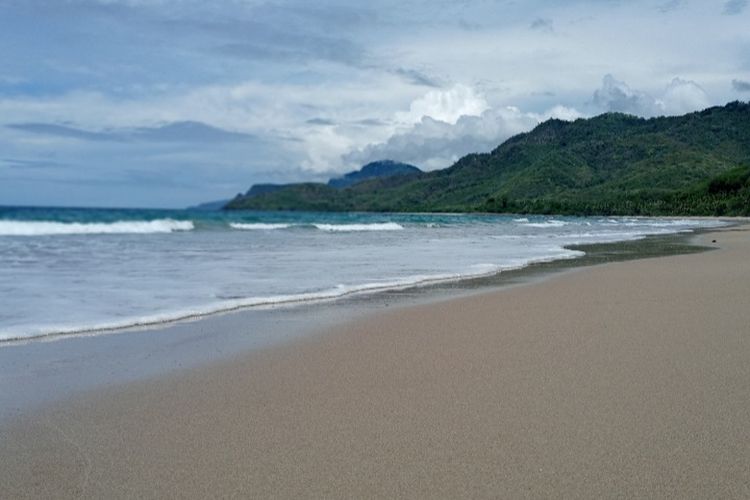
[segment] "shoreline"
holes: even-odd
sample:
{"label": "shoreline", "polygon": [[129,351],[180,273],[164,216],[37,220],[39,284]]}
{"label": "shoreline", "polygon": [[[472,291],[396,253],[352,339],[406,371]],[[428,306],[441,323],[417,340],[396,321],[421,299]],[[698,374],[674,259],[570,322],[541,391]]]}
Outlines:
{"label": "shoreline", "polygon": [[[5,381],[4,390],[0,390],[0,425],[18,416],[88,392],[222,362],[234,357],[299,341],[351,321],[365,318],[395,309],[438,303],[543,281],[555,275],[610,262],[706,251],[711,249],[694,243],[702,231],[647,236],[636,240],[575,246],[574,249],[586,252],[584,256],[537,263],[487,276],[371,293],[356,294],[338,299],[272,307],[250,308],[146,326],[108,331],[49,336],[0,343],[0,379]],[[733,228],[736,223],[719,230]]]}
{"label": "shoreline", "polygon": [[147,496],[371,496],[446,497],[460,496],[567,497],[635,496],[740,497],[750,494],[750,455],[745,417],[750,408],[750,345],[747,341],[750,239],[748,227],[734,227],[697,236],[716,251],[613,263],[550,276],[544,280],[440,301],[396,307],[331,325],[322,335],[296,337],[290,342],[248,351],[201,366],[106,388],[70,398],[0,428],[1,493],[11,496]]}
{"label": "shoreline", "polygon": [[609,262],[711,250],[704,246],[694,244],[701,230],[691,232],[647,236],[637,240],[586,245],[577,248],[586,252],[585,256],[536,264],[482,278],[451,281],[433,285],[349,296],[340,299],[266,308],[252,308],[148,326],[101,332],[63,335],[0,343],[0,378],[6,382],[4,390],[0,391],[0,423],[80,394],[224,361],[232,357],[297,341],[350,321],[398,308],[435,303],[541,281],[557,274]]}
{"label": "shoreline", "polygon": [[[530,261],[518,267],[506,267],[474,275],[438,276],[425,278],[419,281],[402,283],[352,285],[352,290],[336,293],[326,291],[307,293],[289,296],[270,297],[257,302],[253,299],[238,299],[239,304],[218,306],[204,312],[195,312],[155,314],[152,319],[83,328],[67,328],[57,331],[40,333],[32,335],[0,338],[0,349],[38,342],[52,342],[73,338],[118,334],[148,330],[159,330],[183,323],[200,321],[223,315],[266,309],[304,307],[345,301],[352,298],[366,297],[403,291],[418,290],[427,292],[457,283],[459,287],[474,283],[480,283],[486,286],[502,286],[509,276],[518,276],[521,281],[528,275],[535,275],[540,269],[577,268],[601,263],[601,253],[609,253],[608,248],[635,246],[644,241],[682,241],[666,249],[648,250],[637,255],[628,255],[625,259],[704,251],[699,249],[691,249],[692,245],[688,241],[705,232],[722,228],[701,228],[685,232],[645,235],[634,239],[600,243],[590,243],[567,245],[560,247],[565,250],[584,253],[579,255],[545,258]],[[725,229],[744,224],[745,219],[713,218],[726,224]],[[684,219],[707,220],[707,217],[680,217]],[[656,218],[643,216],[648,219]]]}

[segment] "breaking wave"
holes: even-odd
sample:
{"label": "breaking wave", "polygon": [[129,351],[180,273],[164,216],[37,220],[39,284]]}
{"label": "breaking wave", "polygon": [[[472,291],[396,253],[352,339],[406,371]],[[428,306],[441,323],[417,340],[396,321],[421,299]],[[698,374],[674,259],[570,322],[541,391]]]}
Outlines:
{"label": "breaking wave", "polygon": [[529,223],[529,222],[522,224],[527,227],[542,228],[548,228],[561,227],[567,225],[568,223],[564,221],[554,220],[544,221],[546,222],[534,223]]}
{"label": "breaking wave", "polygon": [[394,222],[387,222],[385,223],[355,224],[312,224],[318,229],[331,232],[346,232],[369,231],[385,231],[404,230],[403,226]]}
{"label": "breaking wave", "polygon": [[0,330],[0,342],[21,342],[43,338],[52,339],[67,335],[80,335],[95,334],[124,329],[151,326],[179,321],[195,319],[216,314],[251,308],[275,307],[334,300],[353,295],[366,294],[405,289],[491,276],[506,271],[521,269],[531,264],[578,257],[584,252],[559,248],[556,252],[547,256],[531,258],[503,265],[484,263],[472,265],[464,272],[406,276],[399,279],[348,285],[340,284],[324,290],[313,292],[268,296],[234,297],[197,307],[122,319],[108,322],[91,322],[87,324],[49,325],[39,325],[32,328]]}
{"label": "breaking wave", "polygon": [[230,227],[234,229],[245,230],[265,230],[284,229],[288,228],[292,226],[292,224],[280,223],[229,223]]}
{"label": "breaking wave", "polygon": [[138,234],[159,233],[169,233],[177,231],[189,231],[194,229],[193,221],[180,221],[169,219],[159,219],[148,221],[119,221],[108,223],[73,223],[42,221],[10,221],[6,220],[0,221],[0,236],[31,236],[54,235],[95,234],[123,234],[134,233]]}

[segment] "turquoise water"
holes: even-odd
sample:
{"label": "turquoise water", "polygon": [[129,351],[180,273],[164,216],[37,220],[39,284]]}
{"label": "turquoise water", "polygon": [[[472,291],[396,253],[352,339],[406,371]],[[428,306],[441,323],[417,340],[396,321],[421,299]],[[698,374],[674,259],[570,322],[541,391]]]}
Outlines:
{"label": "turquoise water", "polygon": [[563,248],[571,244],[631,240],[651,234],[665,234],[715,225],[719,222],[682,219],[535,217],[451,214],[404,214],[213,212],[176,210],[22,208],[0,207],[0,341],[149,324],[244,307],[266,307],[278,304],[337,298],[348,295],[486,275],[523,267],[535,262],[578,257],[581,253]]}

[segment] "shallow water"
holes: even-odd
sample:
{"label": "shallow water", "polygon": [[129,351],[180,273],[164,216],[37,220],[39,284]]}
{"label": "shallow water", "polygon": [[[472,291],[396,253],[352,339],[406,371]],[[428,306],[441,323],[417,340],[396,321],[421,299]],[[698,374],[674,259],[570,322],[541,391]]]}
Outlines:
{"label": "shallow water", "polygon": [[152,323],[244,307],[253,307],[335,298],[354,294],[490,275],[535,263],[582,256],[581,251],[564,248],[569,245],[632,240],[655,234],[667,234],[721,225],[716,221],[685,219],[601,218],[483,215],[282,213],[30,208],[0,208],[0,296],[4,297],[0,315],[0,341]]}

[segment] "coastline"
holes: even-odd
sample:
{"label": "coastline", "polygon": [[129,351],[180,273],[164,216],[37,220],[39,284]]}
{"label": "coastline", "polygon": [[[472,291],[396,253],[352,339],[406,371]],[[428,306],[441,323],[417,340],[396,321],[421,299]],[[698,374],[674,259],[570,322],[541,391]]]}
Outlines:
{"label": "coastline", "polygon": [[[581,252],[581,255],[546,258],[530,261],[518,267],[500,268],[474,275],[463,275],[426,277],[419,281],[406,281],[402,284],[396,283],[353,285],[349,291],[335,292],[308,293],[248,300],[237,299],[237,304],[228,304],[201,312],[182,312],[155,314],[139,321],[129,320],[104,325],[76,328],[67,328],[57,331],[7,337],[0,337],[0,347],[22,345],[37,342],[52,342],[65,339],[96,336],[148,330],[159,330],[183,323],[199,321],[219,316],[250,311],[278,308],[313,306],[320,304],[345,302],[349,300],[404,291],[423,290],[429,292],[446,288],[460,288],[470,286],[504,286],[508,281],[528,279],[528,275],[541,274],[567,268],[576,268],[614,261],[702,251],[707,249],[688,242],[697,235],[717,228],[707,228],[675,233],[644,235],[638,238],[619,241],[565,245],[560,248],[568,251]],[[735,220],[716,218],[731,227],[742,223]],[[701,216],[694,219],[706,219]]]}
{"label": "coastline", "polygon": [[[492,264],[481,264],[483,256],[477,256],[473,268],[431,270],[403,275],[399,272],[388,271],[350,282],[348,275],[338,277],[341,281],[332,281],[318,287],[297,289],[293,286],[286,292],[228,294],[224,291],[217,291],[213,301],[204,296],[197,302],[185,301],[179,308],[173,303],[160,309],[158,303],[142,314],[114,310],[109,316],[93,314],[88,320],[70,319],[66,312],[60,311],[45,322],[30,323],[20,318],[37,318],[43,309],[21,309],[22,313],[15,316],[16,325],[0,331],[0,347],[38,341],[53,341],[65,338],[90,336],[141,330],[159,329],[183,322],[198,321],[220,315],[252,310],[306,306],[383,293],[391,293],[403,290],[432,290],[458,283],[458,289],[465,283],[501,284],[510,275],[524,274],[531,269],[552,267],[570,267],[562,261],[576,260],[574,267],[590,264],[592,254],[609,253],[607,248],[610,244],[627,246],[634,241],[658,239],[664,237],[666,242],[675,235],[711,228],[674,229],[660,235],[653,232],[653,227],[642,232],[626,230],[614,239],[605,231],[598,235],[599,243],[584,243],[560,242],[540,254],[526,249],[527,255],[520,258],[494,260],[498,255],[502,256],[505,249],[494,248],[492,256],[486,256]],[[108,286],[107,282],[99,283],[91,282],[84,289],[77,290],[84,304],[92,300],[88,291]],[[727,220],[719,218],[684,217],[679,219],[666,218],[666,226],[690,219],[733,224]],[[547,228],[566,225],[570,222],[546,221],[528,225]],[[671,253],[669,249],[656,249],[646,246],[644,255],[650,256],[660,253]],[[109,296],[109,302],[115,304],[122,300],[128,302],[127,297]],[[160,220],[156,222],[173,223],[182,222],[194,224],[191,220],[184,221]],[[328,226],[324,224],[301,222],[297,225]],[[584,232],[578,241],[586,241],[591,234]],[[378,222],[363,226],[383,226]],[[627,225],[640,218],[631,217]],[[161,297],[158,290],[151,290],[156,296]],[[71,282],[80,282],[74,277],[70,277]],[[510,235],[510,240],[517,239],[517,235]],[[185,288],[170,283],[176,289]],[[528,218],[519,219],[528,223]],[[195,287],[195,282],[186,288]],[[67,292],[77,296],[73,290]],[[280,224],[285,227],[291,224]]]}
{"label": "coastline", "polygon": [[741,497],[750,494],[750,456],[745,416],[750,409],[750,346],[745,329],[750,320],[746,297],[750,296],[750,234],[745,226],[703,233],[696,238],[716,251],[592,266],[497,290],[486,289],[451,299],[381,309],[343,324],[333,321],[321,335],[304,335],[289,342],[241,352],[205,365],[93,391],[26,415],[0,430],[0,496],[19,497],[127,496],[432,497],[480,496],[535,497],[667,496],[696,497]]}
{"label": "coastline", "polygon": [[[709,247],[695,243],[702,231],[646,236],[640,239],[616,242],[579,245],[565,248],[583,252],[583,256],[535,263],[516,269],[493,273],[485,276],[441,281],[429,284],[355,294],[330,300],[321,300],[264,307],[246,308],[135,327],[46,336],[0,342],[0,379],[5,381],[4,390],[0,390],[0,425],[8,419],[88,391],[165,375],[173,372],[219,362],[257,350],[290,343],[307,336],[314,336],[344,323],[394,309],[439,302],[540,281],[556,274],[610,262],[707,251]],[[726,229],[740,222],[734,221]]]}

